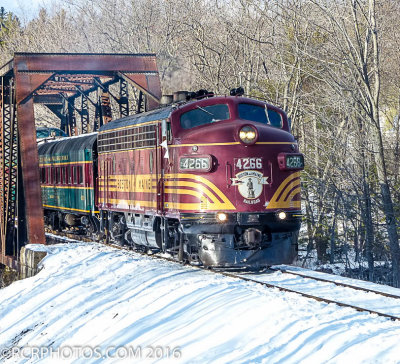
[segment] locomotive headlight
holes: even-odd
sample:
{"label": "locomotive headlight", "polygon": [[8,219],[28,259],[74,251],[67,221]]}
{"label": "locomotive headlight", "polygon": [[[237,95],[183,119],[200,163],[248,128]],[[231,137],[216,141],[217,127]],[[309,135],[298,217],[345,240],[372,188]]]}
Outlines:
{"label": "locomotive headlight", "polygon": [[255,128],[251,126],[247,125],[247,126],[242,127],[239,132],[239,137],[242,142],[246,144],[253,144],[256,140],[257,136],[257,132]]}
{"label": "locomotive headlight", "polygon": [[228,218],[228,215],[225,213],[217,213],[217,215],[216,216],[218,221],[221,222],[226,222]]}
{"label": "locomotive headlight", "polygon": [[282,211],[280,211],[277,215],[280,220],[284,220],[288,217],[287,216],[286,212]]}

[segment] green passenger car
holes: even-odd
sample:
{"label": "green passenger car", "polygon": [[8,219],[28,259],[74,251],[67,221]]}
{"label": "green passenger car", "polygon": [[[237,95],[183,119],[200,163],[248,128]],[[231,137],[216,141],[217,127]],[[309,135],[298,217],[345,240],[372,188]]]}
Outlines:
{"label": "green passenger car", "polygon": [[97,133],[93,133],[77,137],[61,139],[39,145],[39,161],[42,195],[43,207],[45,211],[45,218],[58,218],[63,217],[63,225],[67,220],[67,225],[73,225],[74,218],[86,215],[92,215],[96,213],[95,194],[95,185],[97,174]]}

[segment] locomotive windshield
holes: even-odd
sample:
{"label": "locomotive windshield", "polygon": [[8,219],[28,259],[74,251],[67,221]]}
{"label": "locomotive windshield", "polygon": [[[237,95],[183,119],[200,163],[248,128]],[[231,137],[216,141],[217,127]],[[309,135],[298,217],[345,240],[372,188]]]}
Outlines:
{"label": "locomotive windshield", "polygon": [[252,121],[258,122],[272,126],[278,128],[282,128],[282,118],[280,114],[274,110],[268,109],[265,107],[249,104],[242,103],[238,105],[239,118]]}
{"label": "locomotive windshield", "polygon": [[228,105],[224,104],[215,104],[217,105],[205,106],[203,107],[197,106],[197,108],[189,111],[181,115],[180,120],[181,127],[184,129],[190,129],[198,126],[215,122],[229,119],[230,117]]}

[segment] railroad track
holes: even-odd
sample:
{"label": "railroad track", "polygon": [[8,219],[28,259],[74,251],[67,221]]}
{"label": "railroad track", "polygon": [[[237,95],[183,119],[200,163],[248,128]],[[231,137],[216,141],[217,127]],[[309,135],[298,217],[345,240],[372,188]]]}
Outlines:
{"label": "railroad track", "polygon": [[[251,278],[241,275],[232,274],[223,272],[225,273],[221,273],[226,276],[238,278],[251,282],[257,283],[265,286],[271,288],[276,288],[281,291],[294,293],[309,298],[322,302],[328,303],[335,304],[342,307],[346,307],[354,309],[360,312],[365,312],[388,318],[394,321],[400,321],[400,315],[396,315],[390,314],[372,309],[367,308],[337,300],[327,298],[308,293],[303,291],[290,288],[278,284],[265,282],[258,279]],[[314,279],[314,277],[308,276],[306,277],[313,280],[323,281],[323,282],[337,285],[356,290],[363,291],[367,293],[373,293],[379,295],[383,297],[389,297],[398,300],[398,305],[400,305],[400,296],[391,295],[378,291],[365,289],[361,287],[357,287],[352,285],[343,284],[328,280],[322,279]],[[299,274],[298,275],[304,278],[307,276]],[[292,272],[288,272],[288,274],[292,274]]]}
{"label": "railroad track", "polygon": [[[190,265],[192,268],[206,271],[232,278],[254,283],[270,288],[274,288],[284,292],[288,292],[300,295],[321,302],[338,305],[338,306],[351,308],[360,312],[364,312],[387,318],[394,321],[400,321],[400,314],[393,314],[369,308],[324,297],[320,295],[311,294],[301,290],[289,288],[283,284],[272,283],[261,280],[269,275],[265,273],[258,274],[253,272],[251,276],[247,273],[229,272],[218,269],[210,269],[202,266]],[[284,274],[301,277],[301,278],[338,286],[351,290],[362,291],[366,293],[378,295],[387,299],[396,300],[396,306],[400,308],[400,296],[376,290],[353,285],[324,278],[316,277],[300,272],[290,271],[284,268],[269,268],[268,271],[273,272],[280,272]],[[87,239],[82,239],[78,236],[72,236],[67,234],[66,236],[58,236],[46,234],[47,243],[55,243],[66,242],[65,238],[78,242],[91,241]],[[133,252],[155,259],[167,261],[180,264],[176,259],[155,254],[148,254],[144,252],[134,250]],[[109,244],[101,243],[121,250],[133,251],[127,247],[123,247],[112,244]]]}
{"label": "railroad track", "polygon": [[386,297],[398,299],[400,300],[400,295],[397,295],[393,294],[372,289],[368,289],[363,287],[353,285],[324,278],[312,276],[301,272],[291,271],[284,268],[269,268],[269,270],[276,272],[280,272],[301,277],[311,279],[317,281],[330,283],[334,284],[338,286],[349,288],[356,290],[363,291],[369,293],[374,293]]}

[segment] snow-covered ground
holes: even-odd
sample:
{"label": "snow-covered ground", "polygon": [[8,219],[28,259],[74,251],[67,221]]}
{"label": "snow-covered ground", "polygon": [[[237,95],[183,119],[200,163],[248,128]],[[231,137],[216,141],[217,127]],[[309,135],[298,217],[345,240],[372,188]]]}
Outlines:
{"label": "snow-covered ground", "polygon": [[252,283],[162,261],[92,243],[77,243],[42,247],[50,252],[42,263],[43,269],[34,277],[16,282],[0,291],[0,362],[11,363],[39,362],[52,363],[112,363],[129,362],[214,363],[400,363],[400,323],[331,304],[322,303],[293,294],[271,289]]}

